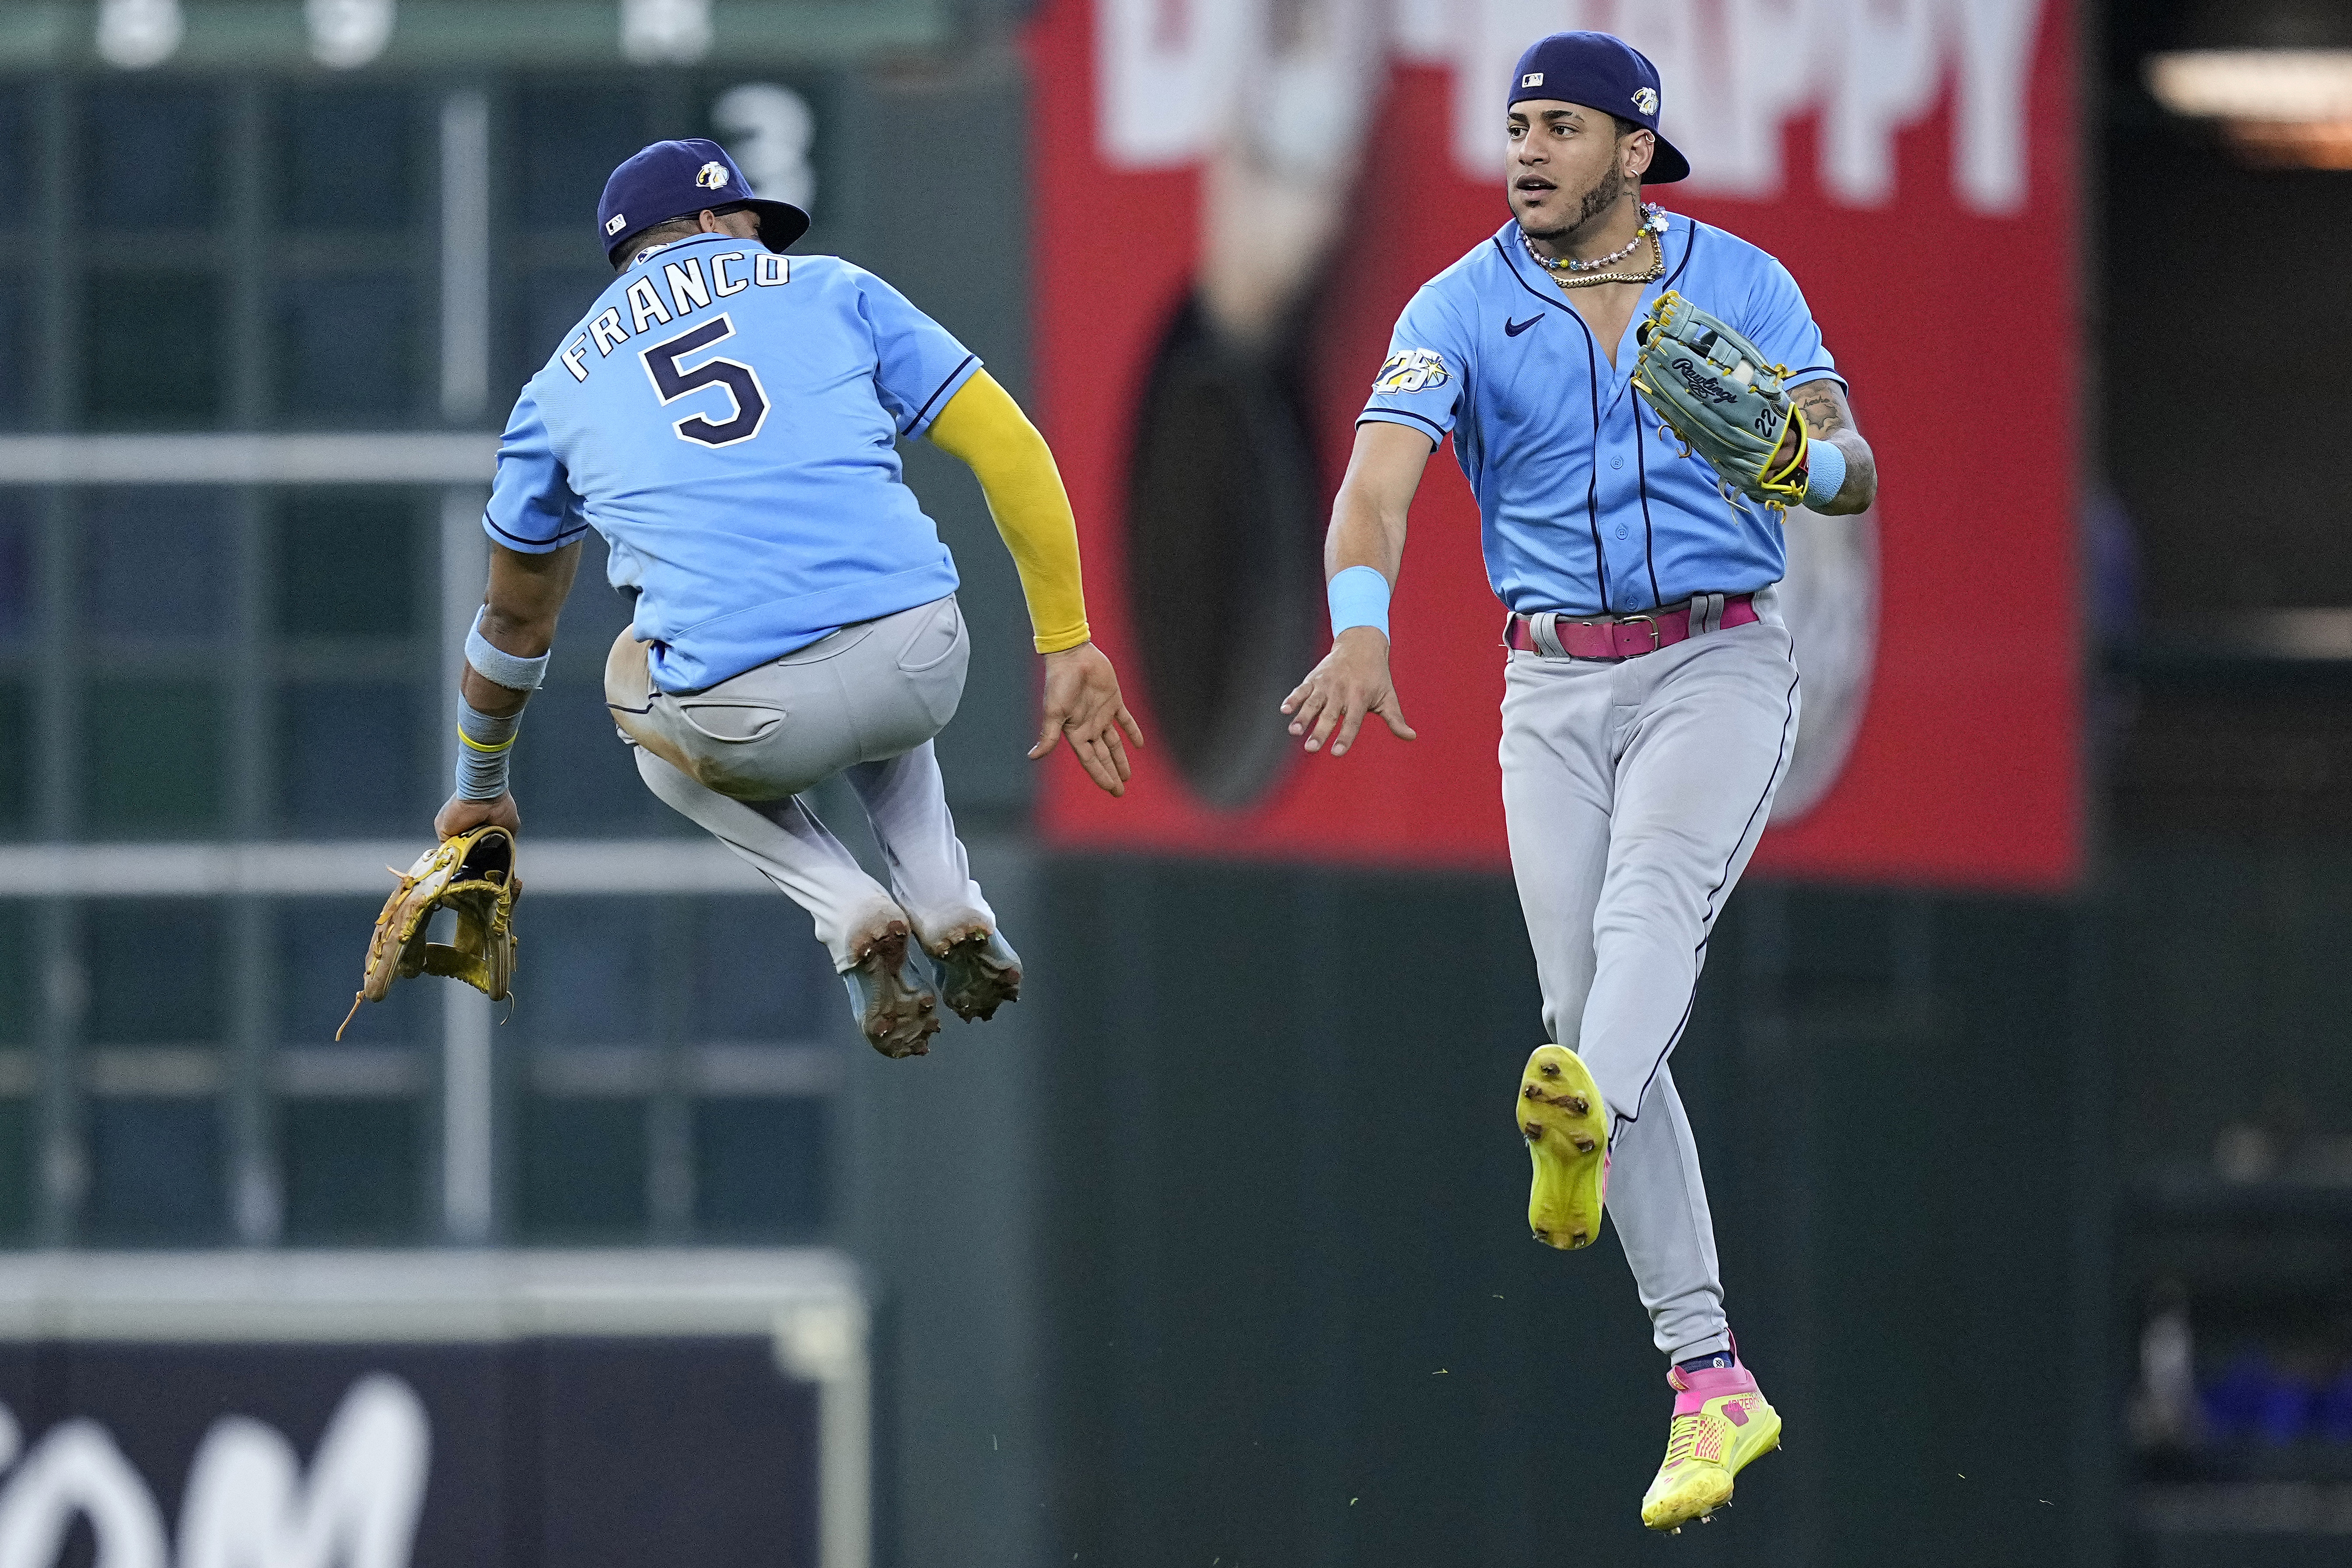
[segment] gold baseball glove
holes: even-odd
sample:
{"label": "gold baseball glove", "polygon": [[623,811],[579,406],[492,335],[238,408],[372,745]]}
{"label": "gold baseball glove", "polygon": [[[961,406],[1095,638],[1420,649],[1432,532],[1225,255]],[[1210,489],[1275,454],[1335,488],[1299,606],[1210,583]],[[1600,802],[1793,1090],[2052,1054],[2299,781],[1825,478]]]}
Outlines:
{"label": "gold baseball glove", "polygon": [[[495,1000],[508,999],[518,944],[513,927],[513,910],[521,890],[513,834],[502,826],[486,826],[452,837],[421,857],[407,873],[394,872],[399,881],[377,919],[368,950],[362,984],[351,1012],[355,1015],[361,1003],[383,1000],[395,981],[425,973],[465,981]],[[457,913],[457,929],[451,944],[427,943],[426,933],[432,913],[446,907]]]}

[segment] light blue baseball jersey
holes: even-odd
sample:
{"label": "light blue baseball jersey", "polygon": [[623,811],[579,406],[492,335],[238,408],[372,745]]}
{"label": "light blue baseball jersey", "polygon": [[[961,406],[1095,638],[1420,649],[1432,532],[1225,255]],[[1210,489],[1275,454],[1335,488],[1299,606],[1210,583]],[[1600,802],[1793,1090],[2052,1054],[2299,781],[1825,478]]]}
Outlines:
{"label": "light blue baseball jersey", "polygon": [[1706,593],[1748,593],[1779,581],[1786,566],[1780,526],[1751,500],[1736,509],[1718,493],[1714,470],[1659,430],[1661,419],[1630,384],[1638,349],[1633,333],[1658,295],[1671,288],[1748,337],[1766,359],[1789,367],[1790,385],[1825,378],[1842,381],[1795,280],[1771,256],[1720,229],[1675,215],[1667,221],[1664,277],[1646,286],[1612,363],[1591,328],[1527,250],[1515,221],[1423,287],[1402,312],[1362,421],[1389,421],[1417,429],[1441,443],[1448,432],[1481,509],[1483,550],[1492,589],[1511,610],[1582,615],[1638,613]]}
{"label": "light blue baseball jersey", "polygon": [[523,390],[505,432],[485,527],[498,543],[526,553],[554,551],[594,529],[608,541],[613,585],[636,591],[634,633],[650,643],[653,680],[667,692],[700,689],[804,646],[838,628],[945,597],[959,583],[951,558],[902,477],[897,440],[921,433],[981,365],[977,357],[881,279],[833,257],[774,255],[753,242],[710,235],[676,243],[637,258],[617,277]]}

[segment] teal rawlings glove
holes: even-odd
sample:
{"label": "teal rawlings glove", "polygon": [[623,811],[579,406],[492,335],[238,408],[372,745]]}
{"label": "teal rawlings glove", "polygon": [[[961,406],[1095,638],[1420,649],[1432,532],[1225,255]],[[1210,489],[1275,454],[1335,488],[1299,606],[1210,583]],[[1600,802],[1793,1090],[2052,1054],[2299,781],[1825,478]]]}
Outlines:
{"label": "teal rawlings glove", "polygon": [[[1670,289],[1659,298],[1635,333],[1640,349],[1633,380],[1691,457],[1695,452],[1714,469],[1727,500],[1736,489],[1778,512],[1801,502],[1806,491],[1809,444],[1803,416],[1788,394],[1786,367],[1766,363],[1758,349],[1735,330]],[[1792,425],[1797,434],[1793,455],[1776,468],[1771,460]]]}

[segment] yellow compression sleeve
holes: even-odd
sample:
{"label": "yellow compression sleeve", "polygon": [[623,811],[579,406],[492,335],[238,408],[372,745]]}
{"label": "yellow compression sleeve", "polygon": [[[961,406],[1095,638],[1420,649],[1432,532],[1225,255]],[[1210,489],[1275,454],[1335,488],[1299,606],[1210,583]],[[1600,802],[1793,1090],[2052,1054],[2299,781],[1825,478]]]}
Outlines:
{"label": "yellow compression sleeve", "polygon": [[1000,532],[1015,562],[1032,619],[1037,652],[1059,652],[1089,641],[1077,538],[1073,512],[1048,445],[1013,400],[984,370],[974,374],[949,401],[927,432],[934,444],[970,465],[980,483]]}

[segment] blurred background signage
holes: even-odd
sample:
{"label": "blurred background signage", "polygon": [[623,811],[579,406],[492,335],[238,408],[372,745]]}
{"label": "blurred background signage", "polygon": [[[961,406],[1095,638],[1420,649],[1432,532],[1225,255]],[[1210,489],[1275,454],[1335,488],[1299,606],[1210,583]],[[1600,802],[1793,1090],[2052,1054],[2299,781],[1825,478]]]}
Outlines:
{"label": "blurred background signage", "polygon": [[1861,520],[1792,516],[1787,604],[1807,685],[1803,733],[1759,868],[1876,881],[2057,889],[2079,869],[2078,637],[2073,545],[2077,341],[2073,13],[2066,0],[1621,0],[1267,5],[1249,0],[1054,0],[1036,25],[1041,385],[1097,575],[1097,631],[1138,668],[1154,734],[1140,788],[1114,806],[1053,779],[1045,820],[1058,843],[1245,856],[1490,866],[1504,858],[1495,745],[1501,613],[1479,571],[1475,508],[1448,451],[1424,479],[1395,619],[1401,697],[1423,740],[1406,748],[1381,737],[1343,763],[1297,761],[1274,708],[1323,647],[1319,536],[1369,380],[1409,294],[1504,221],[1500,91],[1525,41],[1556,26],[1617,30],[1653,56],[1666,83],[1664,124],[1697,173],[1659,195],[1669,209],[1722,225],[1781,257],[1805,289],[1885,463],[1881,505]]}
{"label": "blurred background signage", "polygon": [[196,68],[352,69],[362,67],[675,65],[775,58],[848,59],[877,47],[920,47],[943,42],[955,21],[950,0],[16,0],[0,10],[0,65],[97,63],[121,69]]}
{"label": "blurred background signage", "polygon": [[0,1261],[0,1562],[21,1568],[92,1562],[100,1568],[408,1568],[409,1563],[657,1563],[681,1568],[866,1568],[871,1561],[866,1308],[853,1273],[823,1252],[393,1254],[97,1257]]}

